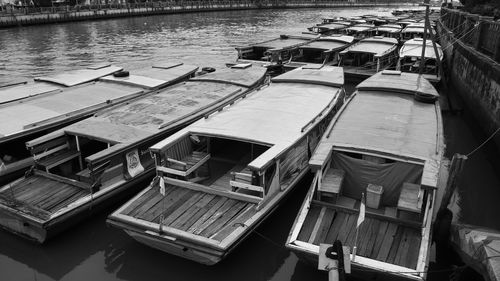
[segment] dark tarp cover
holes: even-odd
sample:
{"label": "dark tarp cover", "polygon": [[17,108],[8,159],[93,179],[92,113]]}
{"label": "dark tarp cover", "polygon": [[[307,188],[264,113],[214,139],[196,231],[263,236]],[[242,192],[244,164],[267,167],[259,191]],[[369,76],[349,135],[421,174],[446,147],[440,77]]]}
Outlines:
{"label": "dark tarp cover", "polygon": [[332,157],[333,161],[333,166],[346,172],[343,184],[342,195],[358,200],[360,200],[362,191],[366,194],[366,188],[369,183],[383,186],[382,205],[389,206],[396,206],[399,198],[401,188],[404,182],[415,183],[419,183],[422,175],[423,166],[409,163],[399,162],[380,164],[361,159],[354,158],[342,153],[334,152]]}

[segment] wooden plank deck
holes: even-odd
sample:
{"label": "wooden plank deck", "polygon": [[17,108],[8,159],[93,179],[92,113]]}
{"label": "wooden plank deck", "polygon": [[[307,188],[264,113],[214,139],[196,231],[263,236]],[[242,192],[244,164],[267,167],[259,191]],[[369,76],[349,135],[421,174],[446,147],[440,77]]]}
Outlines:
{"label": "wooden plank deck", "polygon": [[152,188],[135,200],[126,208],[122,212],[122,214],[151,222],[159,223],[162,216],[162,225],[167,226],[196,235],[221,241],[243,224],[256,212],[255,208],[255,204],[243,201],[232,199],[226,197],[178,187],[171,185],[166,185],[166,196],[161,195],[158,188]]}
{"label": "wooden plank deck", "polygon": [[[416,269],[416,267],[421,239],[419,229],[371,217],[366,217],[358,233],[358,240],[356,244],[358,248],[358,255],[414,269]],[[297,238],[300,241],[311,243],[319,246],[322,243],[331,244],[338,239],[345,245],[353,247],[356,231],[357,213],[351,213],[334,210],[324,206],[320,206],[313,203],[311,206]]]}
{"label": "wooden plank deck", "polygon": [[0,195],[2,195],[4,199],[28,206],[32,206],[45,211],[51,214],[56,212],[62,208],[83,197],[89,194],[91,191],[65,183],[49,179],[42,176],[36,176],[36,175],[28,178],[1,192]]}

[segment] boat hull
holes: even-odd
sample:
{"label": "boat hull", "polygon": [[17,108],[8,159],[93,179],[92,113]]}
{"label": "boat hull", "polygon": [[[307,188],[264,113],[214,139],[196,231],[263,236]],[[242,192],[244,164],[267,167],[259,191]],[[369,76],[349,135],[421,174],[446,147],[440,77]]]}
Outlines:
{"label": "boat hull", "polygon": [[[357,279],[366,280],[373,280],[396,281],[416,281],[420,280],[422,281],[425,279],[415,276],[412,278],[398,274],[394,273],[390,273],[363,266],[357,263],[351,263],[351,274],[347,274]],[[302,251],[294,247],[287,246],[287,248],[291,250],[298,257],[300,261],[312,267],[317,268],[318,266],[318,255],[310,253],[311,252]]]}
{"label": "boat hull", "polygon": [[7,231],[27,239],[41,244],[60,233],[95,214],[124,200],[133,195],[141,185],[137,184],[153,177],[153,171],[150,171],[138,177],[117,187],[110,191],[105,193],[91,201],[79,205],[73,209],[58,216],[48,218],[47,220],[41,220],[15,209],[0,204],[0,227]]}

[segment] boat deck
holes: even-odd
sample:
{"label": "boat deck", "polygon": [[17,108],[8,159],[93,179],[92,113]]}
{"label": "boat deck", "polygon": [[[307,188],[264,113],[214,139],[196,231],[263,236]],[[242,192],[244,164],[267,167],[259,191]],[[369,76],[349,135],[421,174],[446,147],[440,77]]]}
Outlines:
{"label": "boat deck", "polygon": [[192,234],[216,240],[221,241],[243,224],[252,216],[256,213],[255,203],[246,202],[222,196],[170,185],[166,185],[165,190],[165,196],[161,195],[158,188],[151,188],[137,198],[126,208],[120,214],[155,223],[160,223],[160,217],[163,217],[162,225],[174,228]]}
{"label": "boat deck", "polygon": [[62,182],[54,182],[54,180],[38,175],[34,175],[0,191],[0,204],[17,209],[43,220],[46,220],[52,214],[75,201],[89,194],[90,190]]}
{"label": "boat deck", "polygon": [[[374,217],[366,217],[358,232],[357,251],[357,255],[373,259],[414,269],[416,268],[421,240],[420,229],[397,223],[399,222],[385,220]],[[322,243],[331,244],[337,239],[341,241],[343,245],[353,247],[356,230],[356,224],[358,217],[358,212],[350,212],[338,210],[324,206],[313,201],[298,236],[297,240],[319,246]]]}

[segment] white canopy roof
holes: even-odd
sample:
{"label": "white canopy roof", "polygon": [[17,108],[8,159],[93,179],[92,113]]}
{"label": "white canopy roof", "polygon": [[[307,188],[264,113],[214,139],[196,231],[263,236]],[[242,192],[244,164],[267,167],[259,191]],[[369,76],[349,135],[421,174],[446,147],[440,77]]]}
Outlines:
{"label": "white canopy roof", "polygon": [[[400,50],[400,58],[407,57],[421,57],[422,54],[423,40],[422,38],[417,38],[406,41]],[[429,58],[436,59],[436,54],[431,40],[426,40],[425,58]],[[440,45],[436,43],[437,51],[438,49],[439,58],[442,59],[443,55],[442,49]]]}
{"label": "white canopy roof", "polygon": [[[337,98],[339,89],[343,84],[343,73],[342,68],[334,67],[325,67],[319,70],[312,70],[296,69],[273,79],[274,83],[266,88],[246,97],[221,112],[200,120],[152,147],[151,150],[159,150],[173,142],[187,133],[213,136],[265,144],[274,146],[253,161],[249,166],[259,169],[283,151],[300,139],[305,133],[301,129],[315,118]],[[325,80],[335,81],[342,79],[342,83],[333,86],[332,82],[324,83]]]}

